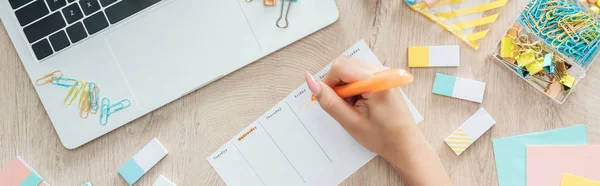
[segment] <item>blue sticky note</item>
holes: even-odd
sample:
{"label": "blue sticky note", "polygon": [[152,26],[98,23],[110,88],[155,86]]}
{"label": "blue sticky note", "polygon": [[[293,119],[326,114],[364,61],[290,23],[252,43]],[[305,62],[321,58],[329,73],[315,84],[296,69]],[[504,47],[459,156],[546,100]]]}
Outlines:
{"label": "blue sticky note", "polygon": [[541,132],[527,134],[516,136],[497,139],[492,140],[497,172],[499,186],[526,186],[526,146],[531,145],[576,145],[587,144],[587,137],[585,127],[583,124],[570,127],[557,129]]}
{"label": "blue sticky note", "polygon": [[43,180],[40,175],[35,172],[32,172],[21,184],[21,186],[38,186]]}
{"label": "blue sticky note", "polygon": [[456,77],[444,74],[438,73],[437,73],[435,77],[432,93],[448,96],[450,96],[451,97],[453,95],[454,87],[456,81]]}
{"label": "blue sticky note", "polygon": [[120,168],[118,172],[125,181],[130,185],[132,185],[138,180],[145,174],[144,170],[137,164],[133,158]]}

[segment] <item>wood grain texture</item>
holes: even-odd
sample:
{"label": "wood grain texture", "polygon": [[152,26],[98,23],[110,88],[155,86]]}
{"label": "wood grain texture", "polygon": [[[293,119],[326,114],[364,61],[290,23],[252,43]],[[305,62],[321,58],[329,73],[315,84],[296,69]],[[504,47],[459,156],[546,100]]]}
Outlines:
{"label": "wood grain texture", "polygon": [[[587,123],[589,143],[600,143],[600,85],[600,68],[598,64],[592,66],[586,77],[567,101],[562,105],[558,105],[541,95],[507,69],[488,57],[497,42],[514,21],[519,11],[525,6],[526,0],[512,0],[502,9],[486,13],[501,12],[499,20],[489,26],[491,33],[479,42],[483,45],[477,52],[434,23],[413,11],[400,0],[336,0],[340,13],[340,19],[334,24],[247,66],[205,87],[161,108],[75,150],[67,150],[62,146],[4,29],[0,28],[0,122],[0,168],[4,167],[14,156],[20,155],[52,185],[75,186],[89,181],[96,185],[127,185],[117,174],[118,169],[153,137],[158,138],[171,153],[144,176],[136,185],[150,185],[161,174],[180,185],[224,185],[205,158],[302,83],[304,71],[317,72],[359,39],[364,39],[383,63],[390,67],[407,67],[407,46],[457,44],[461,46],[461,66],[457,68],[427,68],[409,69],[415,76],[415,82],[402,88],[426,119],[418,126],[441,158],[456,186],[496,186],[497,182],[491,139]],[[497,124],[458,158],[442,141],[446,137],[482,106],[496,119]],[[431,92],[435,72],[441,72],[488,83],[483,105],[466,101],[434,95]],[[402,180],[384,160],[376,158],[345,181],[341,185],[402,185]]]}

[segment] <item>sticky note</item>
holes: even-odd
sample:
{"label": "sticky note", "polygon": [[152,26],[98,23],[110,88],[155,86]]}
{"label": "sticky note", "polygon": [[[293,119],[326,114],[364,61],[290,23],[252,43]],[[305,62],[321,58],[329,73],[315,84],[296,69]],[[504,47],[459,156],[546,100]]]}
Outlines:
{"label": "sticky note", "polygon": [[506,58],[514,58],[513,54],[514,46],[514,41],[512,38],[508,37],[504,37],[501,41],[501,52],[500,56]]}
{"label": "sticky note", "polygon": [[598,171],[600,167],[600,145],[558,145],[556,146],[527,146],[526,162],[527,168],[526,170],[527,174],[527,185],[555,185],[560,182],[563,173],[568,173],[596,180],[600,180],[600,171]]}
{"label": "sticky note", "polygon": [[529,145],[566,145],[571,144],[578,145],[587,144],[587,137],[585,127],[583,124],[570,127],[557,129],[541,132],[527,134],[516,136],[497,139],[492,140],[497,172],[499,186],[526,186],[526,147]]}
{"label": "sticky note", "polygon": [[93,185],[89,182],[85,183],[81,186],[91,186]]}
{"label": "sticky note", "polygon": [[0,173],[0,185],[5,186],[30,186],[49,185],[45,182],[43,182],[43,178],[32,168],[19,156],[13,158],[9,164]]}
{"label": "sticky note", "polygon": [[164,157],[169,153],[155,137],[137,153],[119,169],[119,173],[124,180],[130,185],[132,185],[138,180],[155,165]]}
{"label": "sticky note", "polygon": [[574,175],[566,173],[564,173],[561,180],[560,185],[561,186],[600,186],[600,181],[597,181]]}
{"label": "sticky note", "polygon": [[428,46],[408,47],[408,59],[409,67],[439,67],[456,66],[460,66],[460,55],[459,46],[455,45],[450,46]]}
{"label": "sticky note", "polygon": [[484,108],[480,108],[477,112],[468,119],[456,130],[451,134],[444,140],[449,147],[457,154],[455,155],[460,155],[464,151],[475,141],[480,137],[496,123],[494,119],[488,114]]}
{"label": "sticky note", "polygon": [[529,49],[528,48],[525,52],[515,57],[515,61],[516,59],[517,61],[518,66],[523,66],[521,67],[527,66],[527,65],[536,61],[535,54],[535,53],[533,50]]}
{"label": "sticky note", "polygon": [[437,73],[435,78],[432,93],[457,98],[461,99],[475,102],[482,103],[484,95],[485,89],[485,83],[477,81],[466,79],[444,74]]}
{"label": "sticky note", "polygon": [[154,183],[153,186],[176,186],[175,184],[163,176],[161,174]]}

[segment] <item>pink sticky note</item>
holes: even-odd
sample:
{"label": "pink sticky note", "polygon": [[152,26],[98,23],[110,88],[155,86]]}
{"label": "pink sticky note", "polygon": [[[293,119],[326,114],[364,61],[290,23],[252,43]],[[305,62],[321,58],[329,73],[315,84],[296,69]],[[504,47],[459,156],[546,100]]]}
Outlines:
{"label": "pink sticky note", "polygon": [[600,145],[564,145],[560,146],[527,146],[526,166],[527,178],[527,186],[559,186],[563,173],[568,173],[595,180],[600,180],[600,171],[597,170],[600,166]]}
{"label": "pink sticky note", "polygon": [[23,181],[30,175],[32,171],[26,166],[24,161],[19,157],[18,156],[14,158],[13,158],[9,164],[0,172],[0,185],[5,186],[20,186]]}

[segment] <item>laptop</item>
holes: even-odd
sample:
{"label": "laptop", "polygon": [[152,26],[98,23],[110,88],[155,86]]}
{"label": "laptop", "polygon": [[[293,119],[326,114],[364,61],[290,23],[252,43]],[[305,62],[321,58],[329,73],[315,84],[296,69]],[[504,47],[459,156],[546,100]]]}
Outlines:
{"label": "laptop", "polygon": [[[246,65],[312,33],[336,21],[339,14],[334,0],[299,0],[294,2],[287,0],[276,0],[276,6],[265,6],[262,0],[0,0],[0,17],[63,145],[69,149],[74,149],[166,104],[179,98]],[[70,106],[63,103],[70,88],[47,84],[36,87],[35,82],[38,78],[59,69],[66,77],[97,84],[100,99],[106,98],[112,103],[117,103],[121,100],[129,100],[131,104],[127,108],[111,114],[104,126],[100,124],[100,114],[92,114],[86,119],[81,119],[76,99]],[[286,29],[284,23],[276,24],[277,20],[288,21]]]}

